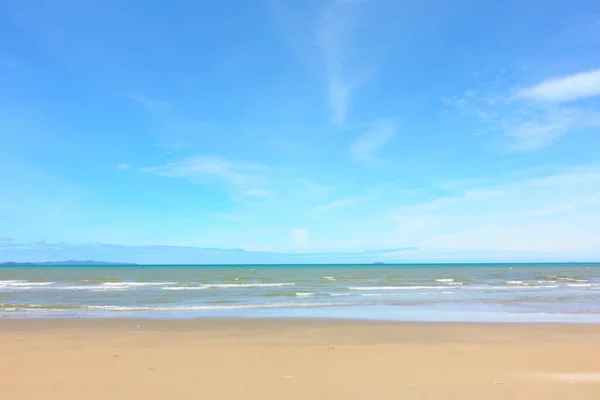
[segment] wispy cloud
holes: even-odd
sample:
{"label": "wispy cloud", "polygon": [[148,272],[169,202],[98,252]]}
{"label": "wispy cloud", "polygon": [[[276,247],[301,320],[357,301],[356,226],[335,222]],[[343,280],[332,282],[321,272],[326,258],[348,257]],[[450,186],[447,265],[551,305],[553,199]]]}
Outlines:
{"label": "wispy cloud", "polygon": [[353,143],[351,146],[351,152],[356,159],[361,160],[366,160],[372,158],[377,150],[384,146],[392,137],[394,135],[396,128],[394,122],[390,120],[383,120],[378,122],[375,128],[368,131],[359,136]]}
{"label": "wispy cloud", "polygon": [[568,169],[551,174],[504,185],[471,188],[456,196],[442,197],[425,202],[401,208],[394,218],[398,223],[399,239],[411,240],[422,248],[432,248],[496,250],[515,250],[549,252],[559,249],[566,251],[593,251],[600,242],[600,235],[596,227],[600,222],[600,166],[592,166]]}
{"label": "wispy cloud", "polygon": [[[534,86],[517,90],[515,94],[499,93],[482,93],[471,90],[466,91],[464,95],[447,101],[458,108],[462,116],[472,117],[480,132],[500,134],[509,140],[507,147],[511,150],[521,152],[531,152],[551,145],[565,135],[585,129],[600,126],[600,112],[588,106],[584,107],[575,100],[600,95],[600,71],[583,73],[564,78],[549,80]],[[569,101],[575,104],[561,104]],[[598,79],[598,85],[594,82]]]}
{"label": "wispy cloud", "polygon": [[154,112],[162,112],[168,109],[170,105],[165,102],[151,99],[137,92],[129,92],[128,97],[132,100],[138,103],[148,110]]}
{"label": "wispy cloud", "polygon": [[319,213],[329,212],[337,209],[371,202],[380,197],[376,194],[369,194],[367,195],[357,196],[353,197],[349,197],[335,200],[325,204],[318,206],[313,209],[314,212]]}
{"label": "wispy cloud", "polygon": [[545,109],[532,115],[522,117],[514,123],[507,125],[506,134],[512,140],[511,149],[518,151],[531,151],[539,149],[549,145],[561,137],[573,131],[587,127],[600,125],[600,115],[592,111],[572,107],[568,108],[555,108]]}
{"label": "wispy cloud", "polygon": [[244,218],[237,215],[236,214],[220,212],[212,212],[208,211],[210,212],[206,212],[207,215],[213,218],[221,221],[233,223],[235,222],[239,222],[244,220]]}
{"label": "wispy cloud", "polygon": [[267,184],[267,178],[263,175],[270,170],[261,164],[236,162],[212,155],[203,155],[182,160],[177,162],[169,163],[163,166],[144,168],[141,171],[155,174],[161,176],[186,179],[192,183],[201,184],[205,184],[211,181],[217,181],[228,185],[236,189],[242,194],[253,197],[265,196],[269,192],[266,188]]}
{"label": "wispy cloud", "polygon": [[309,252],[313,245],[309,232],[304,228],[296,228],[289,231],[289,245],[292,252],[274,252],[237,249],[197,247],[193,245],[140,245],[134,246],[98,243],[88,243],[82,244],[64,243],[31,242],[27,243],[13,242],[8,243],[4,248],[0,248],[0,261],[33,262],[76,260],[90,260],[116,262],[128,262],[146,264],[189,264],[198,263],[198,259],[207,264],[257,264],[308,263],[368,262],[392,254],[415,250],[414,248],[401,248],[348,252]]}
{"label": "wispy cloud", "polygon": [[130,166],[132,165],[124,163],[122,164],[118,164],[115,168],[118,170],[128,170],[132,167]]}
{"label": "wispy cloud", "polygon": [[290,231],[290,239],[292,251],[302,252],[306,252],[310,250],[311,246],[311,240],[309,232],[303,228],[295,228]]}
{"label": "wispy cloud", "polygon": [[4,237],[0,237],[0,247],[7,247],[11,246],[15,239],[11,237],[6,236]]}
{"label": "wispy cloud", "polygon": [[524,88],[517,90],[514,96],[516,98],[560,103],[561,102],[569,102],[584,98],[594,97],[600,95],[600,69],[596,70],[585,72],[563,77],[551,79],[530,87]]}
{"label": "wispy cloud", "polygon": [[242,195],[249,197],[259,198],[264,197],[268,197],[272,195],[273,194],[270,190],[263,188],[251,188],[243,191],[242,190]]}
{"label": "wispy cloud", "polygon": [[363,1],[357,0],[333,0],[324,8],[316,32],[317,41],[321,48],[325,67],[327,98],[332,114],[331,119],[334,124],[341,124],[346,120],[351,96],[359,83],[358,79],[349,68],[348,62],[352,55],[351,36],[356,27],[360,13],[360,6]]}

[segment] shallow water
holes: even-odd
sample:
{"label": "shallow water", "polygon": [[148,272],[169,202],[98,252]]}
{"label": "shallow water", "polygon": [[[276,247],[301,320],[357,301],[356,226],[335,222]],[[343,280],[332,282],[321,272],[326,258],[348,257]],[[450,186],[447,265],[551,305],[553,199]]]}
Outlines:
{"label": "shallow water", "polygon": [[153,318],[238,317],[287,317],[350,318],[413,321],[534,322],[600,322],[600,264],[439,264],[435,265],[324,265],[214,266],[30,267],[0,267],[0,316],[25,318],[52,317],[130,317]]}

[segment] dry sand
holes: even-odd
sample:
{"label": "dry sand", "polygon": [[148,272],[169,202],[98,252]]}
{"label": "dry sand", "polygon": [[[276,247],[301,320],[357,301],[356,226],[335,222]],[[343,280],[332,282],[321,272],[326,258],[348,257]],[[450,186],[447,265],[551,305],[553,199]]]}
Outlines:
{"label": "dry sand", "polygon": [[329,321],[239,320],[154,321],[124,320],[0,320],[0,399],[146,399],[297,399],[308,400],[331,399],[525,399],[529,400],[600,399],[600,325],[513,325],[423,324]]}

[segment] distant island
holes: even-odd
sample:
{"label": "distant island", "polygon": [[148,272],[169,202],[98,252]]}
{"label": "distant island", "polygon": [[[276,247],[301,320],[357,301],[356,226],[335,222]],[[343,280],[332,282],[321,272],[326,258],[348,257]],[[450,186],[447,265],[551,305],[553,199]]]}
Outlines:
{"label": "distant island", "polygon": [[34,262],[4,262],[0,263],[0,266],[106,266],[129,265],[139,265],[134,263],[114,262],[108,262],[89,260],[68,260],[66,261],[56,261]]}

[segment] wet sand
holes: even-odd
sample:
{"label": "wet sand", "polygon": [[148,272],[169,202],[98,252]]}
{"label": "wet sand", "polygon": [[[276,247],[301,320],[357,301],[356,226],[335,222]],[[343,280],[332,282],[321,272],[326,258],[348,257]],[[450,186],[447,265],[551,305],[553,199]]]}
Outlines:
{"label": "wet sand", "polygon": [[599,399],[600,393],[600,325],[421,324],[347,321],[210,319],[177,321],[119,320],[0,320],[0,399],[291,399],[541,399]]}

